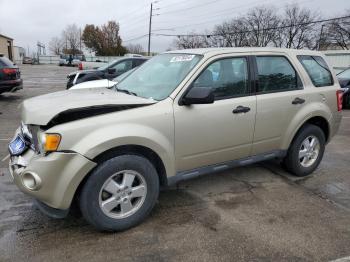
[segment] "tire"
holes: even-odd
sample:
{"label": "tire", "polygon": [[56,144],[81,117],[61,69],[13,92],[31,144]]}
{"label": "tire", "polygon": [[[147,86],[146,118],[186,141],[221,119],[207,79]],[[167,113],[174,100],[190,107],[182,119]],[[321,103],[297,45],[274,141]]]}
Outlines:
{"label": "tire", "polygon": [[[80,196],[80,207],[83,217],[92,225],[100,231],[122,231],[137,225],[143,221],[150,213],[157,201],[159,192],[159,178],[156,170],[149,160],[141,156],[133,155],[121,155],[106,161],[98,166],[92,173],[83,187]],[[114,190],[122,187],[118,186],[132,185],[119,193]],[[120,202],[113,210],[107,211],[116,203],[115,197]],[[140,197],[132,198],[136,193],[137,188],[139,194],[145,194]],[[130,207],[129,201],[134,209],[126,212]],[[108,203],[109,200],[111,206],[101,204]],[[135,193],[130,193],[133,189]],[[132,184],[129,183],[132,179]],[[117,188],[114,183],[117,183]],[[144,186],[143,192],[142,185]]]}
{"label": "tire", "polygon": [[[288,150],[287,155],[283,161],[283,165],[286,170],[292,174],[299,177],[303,177],[309,175],[317,168],[321,161],[323,157],[325,146],[326,141],[324,132],[317,126],[310,124],[306,124],[300,129],[295,137]],[[308,149],[306,139],[308,139],[310,145],[310,141],[314,141],[315,146],[318,140],[319,146],[315,147],[315,149],[319,149],[312,151],[312,145],[309,152]],[[305,153],[310,155],[299,158],[299,156],[303,156]],[[319,151],[316,155],[315,151]],[[316,138],[315,141],[311,139]]]}

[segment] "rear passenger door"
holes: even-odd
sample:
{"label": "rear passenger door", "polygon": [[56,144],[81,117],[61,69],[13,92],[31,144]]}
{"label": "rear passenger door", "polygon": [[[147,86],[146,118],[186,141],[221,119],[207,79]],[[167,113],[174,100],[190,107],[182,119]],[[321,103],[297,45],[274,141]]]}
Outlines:
{"label": "rear passenger door", "polygon": [[283,55],[263,55],[255,57],[257,108],[256,120],[254,138],[252,149],[252,155],[255,155],[280,149],[281,142],[288,126],[294,117],[303,106],[307,99],[306,95],[303,90],[303,85],[298,73],[288,57]]}

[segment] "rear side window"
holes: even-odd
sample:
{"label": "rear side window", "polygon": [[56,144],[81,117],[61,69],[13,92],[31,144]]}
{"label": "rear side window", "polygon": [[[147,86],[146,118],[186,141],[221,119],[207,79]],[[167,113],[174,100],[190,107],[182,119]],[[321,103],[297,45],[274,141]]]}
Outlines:
{"label": "rear side window", "polygon": [[322,57],[316,56],[298,56],[298,58],[301,63],[308,74],[313,83],[314,86],[317,87],[330,86],[334,84],[333,79],[330,71],[326,63]]}
{"label": "rear side window", "polygon": [[130,70],[131,68],[132,70],[132,60],[128,59],[130,60],[125,60],[119,63],[118,63],[114,66],[112,67],[116,69],[117,73],[123,73]]}
{"label": "rear side window", "polygon": [[301,87],[301,83],[297,74],[295,70],[286,57],[280,56],[257,56],[256,58],[258,75],[258,93],[266,93],[275,92],[288,91],[298,89]]}

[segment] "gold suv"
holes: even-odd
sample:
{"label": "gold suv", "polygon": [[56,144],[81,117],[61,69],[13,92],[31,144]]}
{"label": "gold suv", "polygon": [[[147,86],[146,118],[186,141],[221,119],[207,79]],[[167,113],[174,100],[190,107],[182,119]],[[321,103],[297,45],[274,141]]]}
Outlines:
{"label": "gold suv", "polygon": [[77,202],[85,219],[99,230],[112,231],[124,230],[144,221],[156,203],[160,187],[174,184],[181,180],[270,159],[278,158],[289,173],[299,176],[307,176],[315,170],[323,157],[325,146],[337,131],[341,120],[342,93],[335,75],[327,64],[323,55],[315,51],[269,48],[216,48],[175,51],[164,53],[149,60],[121,82],[110,88],[96,88],[64,91],[41,96],[24,101],[22,105],[22,123],[9,146],[11,156],[9,166],[12,178],[21,191],[34,197],[40,210],[53,217],[65,217],[73,201]]}

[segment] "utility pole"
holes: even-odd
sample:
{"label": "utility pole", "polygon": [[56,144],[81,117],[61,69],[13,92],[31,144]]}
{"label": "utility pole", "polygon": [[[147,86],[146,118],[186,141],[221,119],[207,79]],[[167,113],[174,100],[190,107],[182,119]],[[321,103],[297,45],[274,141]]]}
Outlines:
{"label": "utility pole", "polygon": [[318,46],[317,50],[320,50],[321,46],[321,42],[323,37],[323,29],[325,25],[326,24],[322,24],[319,38],[318,45]]}
{"label": "utility pole", "polygon": [[157,16],[160,14],[153,14],[153,11],[158,10],[161,8],[157,8],[153,9],[153,4],[160,2],[158,1],[154,1],[152,2],[151,3],[150,12],[149,25],[148,42],[148,56],[152,55],[151,54],[151,49],[150,51],[151,46],[151,42],[152,26],[152,18],[153,16]]}
{"label": "utility pole", "polygon": [[81,27],[79,30],[79,35],[80,33],[79,38],[80,51],[82,54],[82,43],[81,38],[82,36],[81,31]]}
{"label": "utility pole", "polygon": [[149,27],[148,42],[148,56],[150,56],[150,52],[151,38],[151,30],[152,24],[153,8],[153,3],[151,3],[150,14],[149,23]]}

